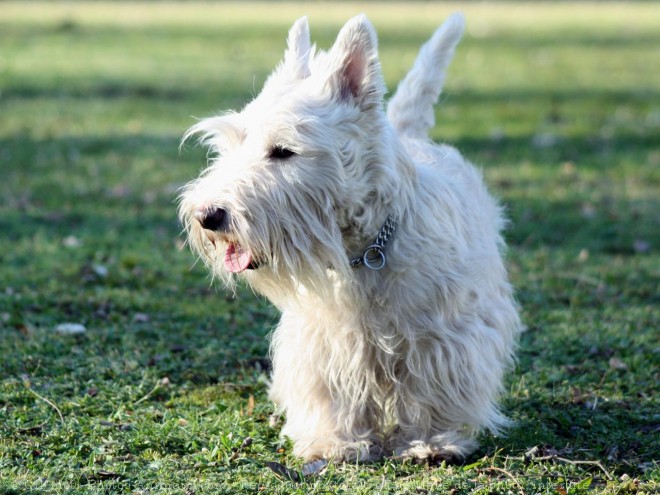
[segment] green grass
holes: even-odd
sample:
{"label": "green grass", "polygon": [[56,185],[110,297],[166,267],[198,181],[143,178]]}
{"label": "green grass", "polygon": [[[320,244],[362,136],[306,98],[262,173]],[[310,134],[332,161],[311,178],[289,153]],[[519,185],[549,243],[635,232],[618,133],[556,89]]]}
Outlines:
{"label": "green grass", "polygon": [[[655,3],[587,3],[353,4],[63,3],[2,2],[0,9],[0,445],[0,494],[152,493],[360,493],[548,493],[656,493],[660,489],[658,331],[660,316],[660,70],[660,11]],[[267,420],[273,409],[266,396],[268,334],[278,314],[246,290],[233,299],[216,287],[182,244],[174,201],[179,187],[197,174],[205,162],[203,149],[178,150],[179,138],[194,119],[224,108],[239,107],[256,92],[282,55],[287,28],[300,15],[309,14],[313,38],[326,49],[346,17],[365,10],[379,30],[383,65],[390,89],[403,76],[421,44],[448,13],[460,7],[466,13],[469,29],[450,70],[433,138],[453,143],[483,168],[492,191],[503,200],[511,216],[509,266],[529,330],[522,338],[518,366],[509,374],[503,405],[515,424],[506,437],[483,436],[481,448],[463,465],[432,467],[386,461],[374,465],[333,465],[323,474],[297,483],[280,477],[265,466],[272,461],[300,470],[301,465]],[[85,324],[85,334],[61,335],[53,329],[66,322]]]}

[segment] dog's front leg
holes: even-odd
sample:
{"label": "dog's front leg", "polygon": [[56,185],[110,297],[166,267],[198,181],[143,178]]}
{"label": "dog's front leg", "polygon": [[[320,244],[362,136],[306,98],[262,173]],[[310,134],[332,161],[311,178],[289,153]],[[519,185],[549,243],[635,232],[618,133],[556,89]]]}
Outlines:
{"label": "dog's front leg", "polygon": [[338,435],[329,391],[317,373],[307,365],[302,365],[300,361],[307,358],[290,354],[291,349],[273,348],[273,357],[274,365],[270,393],[270,397],[284,415],[286,420],[281,435],[290,438],[294,446],[294,454],[306,460],[325,459],[335,456],[341,441]]}
{"label": "dog's front leg", "polygon": [[[366,396],[358,399],[354,389],[360,385],[360,392],[365,392],[364,380],[356,381],[351,379],[360,373],[354,370],[344,374],[350,367],[346,362],[354,355],[340,343],[334,346],[341,329],[328,327],[328,323],[311,316],[309,312],[284,311],[281,321],[273,335],[271,349],[273,368],[270,397],[277,405],[286,418],[282,434],[290,438],[294,445],[294,454],[308,461],[321,458],[331,461],[368,461],[382,457],[381,442],[378,437],[378,421],[381,415],[375,401]],[[325,338],[327,332],[332,333],[335,338]]]}

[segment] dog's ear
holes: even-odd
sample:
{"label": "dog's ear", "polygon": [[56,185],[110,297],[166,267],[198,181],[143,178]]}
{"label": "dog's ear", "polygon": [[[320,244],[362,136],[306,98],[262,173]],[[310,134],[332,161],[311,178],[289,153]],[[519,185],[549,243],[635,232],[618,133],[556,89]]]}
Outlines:
{"label": "dog's ear", "polygon": [[311,49],[309,29],[307,17],[300,17],[293,25],[289,31],[288,40],[288,46],[285,54],[284,63],[291,71],[294,76],[298,78],[303,79],[310,75],[309,62],[309,58]]}
{"label": "dog's ear", "polygon": [[341,30],[330,52],[331,68],[329,83],[334,96],[341,100],[348,100],[353,99],[364,110],[380,104],[384,95],[385,89],[378,58],[377,45],[377,37],[374,29],[364,14],[350,19]]}

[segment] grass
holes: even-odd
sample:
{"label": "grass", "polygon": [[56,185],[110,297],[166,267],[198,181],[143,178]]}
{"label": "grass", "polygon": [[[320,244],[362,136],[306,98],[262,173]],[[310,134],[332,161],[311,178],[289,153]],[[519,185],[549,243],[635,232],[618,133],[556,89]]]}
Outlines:
{"label": "grass", "polygon": [[[658,381],[660,154],[660,12],[653,3],[471,3],[462,5],[470,26],[450,71],[433,138],[451,142],[482,167],[493,192],[502,199],[511,216],[509,266],[529,330],[522,338],[519,362],[508,378],[504,408],[515,424],[506,437],[483,436],[481,448],[463,465],[432,467],[386,461],[375,465],[331,465],[324,474],[295,483],[265,466],[276,461],[295,471],[302,467],[267,419],[273,409],[266,396],[268,333],[278,319],[275,311],[246,291],[231,299],[184,250],[173,202],[181,185],[196,175],[205,162],[202,149],[178,150],[179,139],[194,117],[241,105],[255,93],[283,53],[286,30],[296,17],[308,13],[317,44],[328,47],[344,19],[365,10],[380,31],[382,63],[390,89],[402,77],[423,41],[456,4],[276,4],[3,2],[0,11],[0,494],[155,493],[370,493],[571,493],[656,493],[660,489]],[[84,324],[86,332],[69,336],[55,331],[63,323]]]}

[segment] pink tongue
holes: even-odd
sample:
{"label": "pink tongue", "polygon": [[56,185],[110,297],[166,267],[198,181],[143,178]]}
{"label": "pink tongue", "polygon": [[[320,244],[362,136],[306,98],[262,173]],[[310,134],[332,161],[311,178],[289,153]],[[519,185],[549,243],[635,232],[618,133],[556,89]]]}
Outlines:
{"label": "pink tongue", "polygon": [[244,250],[239,244],[230,243],[226,250],[224,262],[225,268],[229,271],[235,273],[239,273],[244,271],[250,266],[252,259],[250,251]]}

